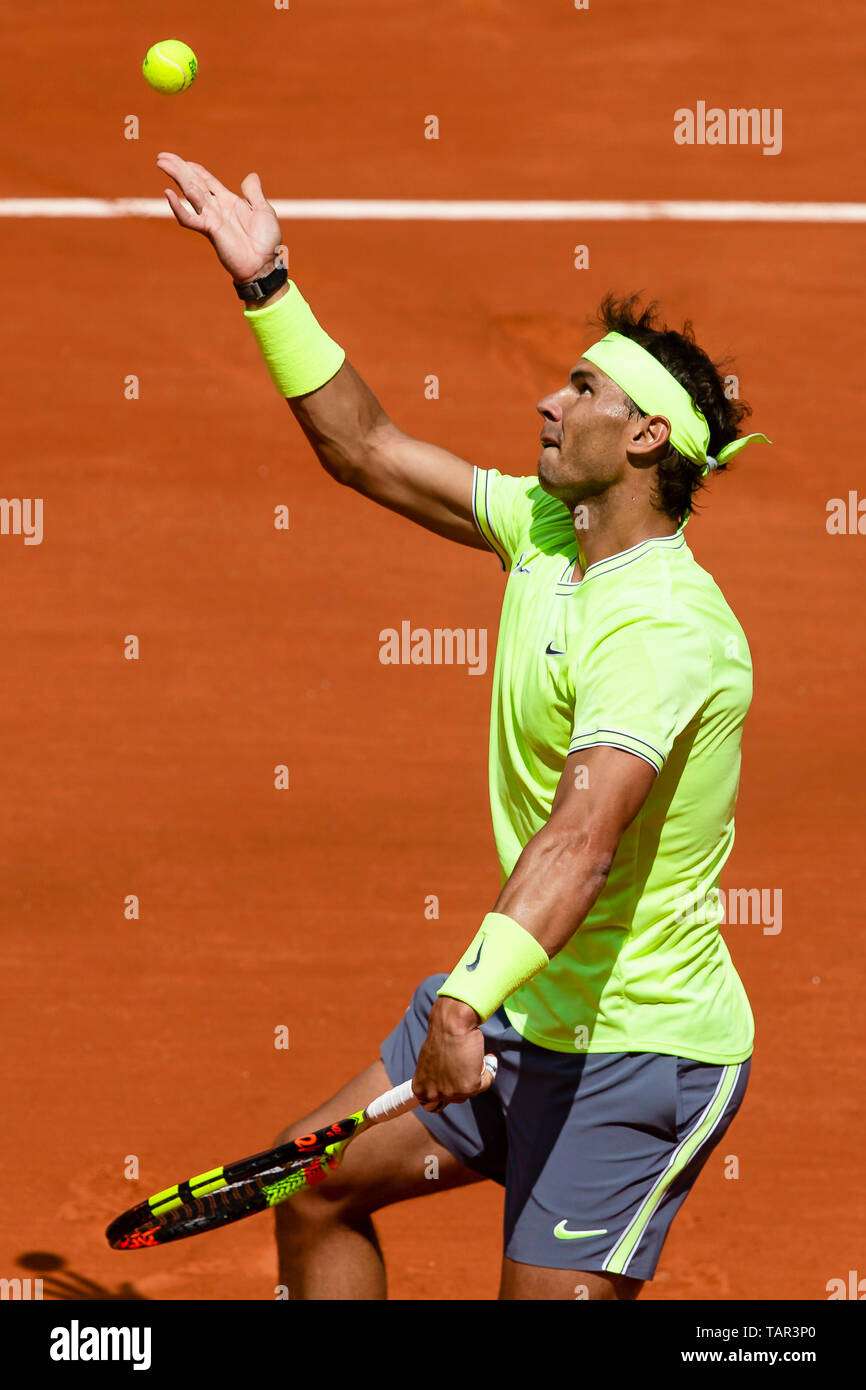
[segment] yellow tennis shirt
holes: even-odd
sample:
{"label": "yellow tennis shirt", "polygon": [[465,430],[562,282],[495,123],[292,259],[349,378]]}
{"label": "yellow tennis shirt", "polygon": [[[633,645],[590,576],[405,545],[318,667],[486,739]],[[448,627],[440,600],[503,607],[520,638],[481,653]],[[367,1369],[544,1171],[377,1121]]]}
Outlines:
{"label": "yellow tennis shirt", "polygon": [[506,1014],[517,1031],[536,1044],[558,1051],[653,1051],[722,1064],[743,1061],[752,1051],[753,1021],[748,999],[719,930],[718,880],[733,843],[742,729],[751,699],[752,667],[746,636],[711,576],[697,565],[682,532],[651,540],[588,567],[579,583],[569,581],[578,550],[572,518],[564,504],[549,496],[534,477],[517,478],[475,469],[474,510],[477,526],[508,571],[493,680],[489,773],[492,817],[503,882],[509,876],[523,848],[547,821],[567,755],[602,744],[621,748],[651,764],[658,774],[647,800],[621,839],[606,885],[578,931],[547,967],[505,1001]]}

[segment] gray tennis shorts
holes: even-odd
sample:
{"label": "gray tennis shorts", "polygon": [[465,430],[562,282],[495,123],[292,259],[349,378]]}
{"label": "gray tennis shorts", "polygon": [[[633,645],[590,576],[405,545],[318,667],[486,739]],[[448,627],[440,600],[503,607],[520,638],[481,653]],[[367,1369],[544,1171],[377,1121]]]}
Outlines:
{"label": "gray tennis shorts", "polygon": [[[464,1165],[505,1187],[504,1254],[514,1261],[541,1267],[627,1275],[640,1280],[652,1279],[671,1222],[740,1105],[748,1080],[750,1061],[720,1066],[660,1053],[560,1053],[532,1044],[516,1032],[501,1008],[480,1027],[488,1047],[500,1060],[496,1081],[485,1093],[435,1114],[419,1108],[415,1113],[436,1139]],[[419,985],[402,1020],[381,1046],[382,1059],[392,1084],[413,1076],[431,1009],[445,974],[429,977]]]}

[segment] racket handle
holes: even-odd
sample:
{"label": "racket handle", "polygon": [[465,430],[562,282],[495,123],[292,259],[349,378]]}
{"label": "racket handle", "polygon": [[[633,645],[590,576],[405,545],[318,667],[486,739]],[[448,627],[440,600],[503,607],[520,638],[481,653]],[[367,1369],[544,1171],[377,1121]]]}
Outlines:
{"label": "racket handle", "polygon": [[[373,1124],[396,1117],[418,1107],[419,1101],[412,1088],[412,1078],[382,1094],[371,1102],[364,1111],[365,1118]],[[484,1056],[484,1067],[495,1080],[499,1060],[491,1053]]]}

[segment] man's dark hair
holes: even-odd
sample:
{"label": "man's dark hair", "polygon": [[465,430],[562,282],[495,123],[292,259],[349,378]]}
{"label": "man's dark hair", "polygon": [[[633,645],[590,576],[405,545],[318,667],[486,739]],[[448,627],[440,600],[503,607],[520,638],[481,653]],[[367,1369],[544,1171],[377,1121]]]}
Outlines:
{"label": "man's dark hair", "polygon": [[[746,402],[725,398],[723,373],[728,362],[715,363],[696,343],[691,322],[687,320],[679,333],[660,322],[657,303],[653,301],[641,310],[637,293],[620,300],[608,293],[603,300],[592,326],[620,334],[635,341],[657,359],[688,392],[706,418],[710,429],[708,452],[715,457],[719,450],[738,437],[743,420],[752,413]],[[688,511],[694,509],[694,496],[704,485],[700,465],[684,457],[672,447],[658,466],[658,492],[655,501],[658,508],[680,523]],[[646,413],[626,394],[629,416],[645,417]],[[726,465],[721,463],[716,471],[725,471]]]}

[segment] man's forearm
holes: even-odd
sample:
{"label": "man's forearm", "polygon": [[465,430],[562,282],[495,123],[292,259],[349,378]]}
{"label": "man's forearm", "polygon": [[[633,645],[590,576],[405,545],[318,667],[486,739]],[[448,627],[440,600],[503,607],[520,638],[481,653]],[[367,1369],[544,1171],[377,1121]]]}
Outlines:
{"label": "man's forearm", "polygon": [[[372,466],[375,444],[387,431],[395,428],[371,390],[351,364],[345,361],[334,376],[323,385],[308,394],[287,398],[293,413],[326,471],[340,483],[361,488],[365,472]],[[247,315],[252,318],[258,313],[278,303],[290,290],[290,283],[282,286],[266,299],[247,306]]]}
{"label": "man's forearm", "polygon": [[[288,375],[264,353],[276,385],[280,388],[324,469],[335,479],[371,500],[460,543],[486,549],[488,545],[475,522],[473,507],[474,474],[470,464],[442,448],[407,436],[387,415],[377,398],[340,348],[313,323],[326,346],[312,383],[307,389],[282,390]],[[282,325],[272,337],[279,355],[284,343],[292,344],[290,334],[281,341]],[[247,315],[259,339],[267,335],[257,333],[254,310]]]}
{"label": "man's forearm", "polygon": [[330,381],[315,392],[288,401],[293,413],[326,471],[339,482],[363,490],[365,476],[375,465],[376,444],[388,430],[394,427],[376,397],[353,366],[347,361]]}
{"label": "man's forearm", "polygon": [[462,1034],[469,1025],[464,1014],[454,1009],[454,1000],[472,1008],[478,1020],[484,1020],[511,994],[549,964],[551,958],[564,948],[587,915],[606,881],[611,859],[586,839],[566,835],[547,826],[525,848],[491,913],[486,916],[477,934],[437,993],[450,1001],[440,1021],[447,1031]]}
{"label": "man's forearm", "polygon": [[290,282],[254,307],[248,307],[245,313],[277,391],[286,399],[325,470],[339,482],[435,532],[466,545],[486,550],[488,543],[476,525],[474,510],[474,471],[469,463],[447,450],[406,435],[390,419],[365,381],[347,360],[345,350],[321,327],[297,286]]}
{"label": "man's forearm", "polygon": [[588,914],[605,884],[613,856],[587,841],[575,840],[573,835],[557,832],[548,825],[538,832],[524,849],[496,902],[494,911],[511,917],[533,936],[551,958],[564,948]]}

